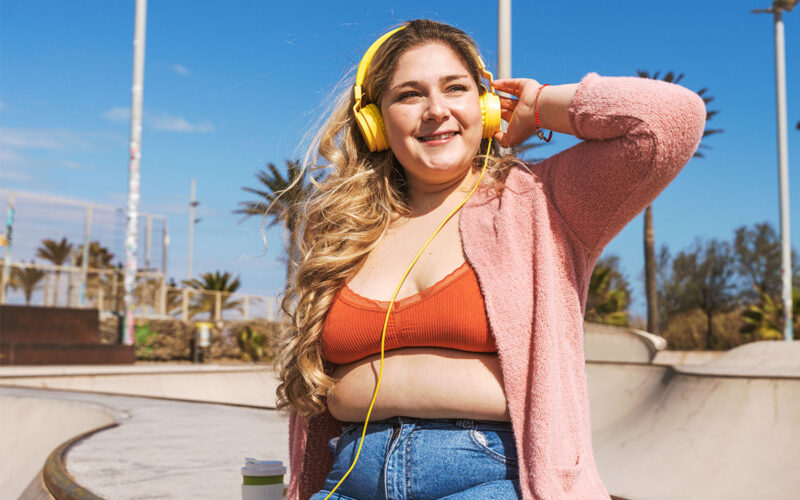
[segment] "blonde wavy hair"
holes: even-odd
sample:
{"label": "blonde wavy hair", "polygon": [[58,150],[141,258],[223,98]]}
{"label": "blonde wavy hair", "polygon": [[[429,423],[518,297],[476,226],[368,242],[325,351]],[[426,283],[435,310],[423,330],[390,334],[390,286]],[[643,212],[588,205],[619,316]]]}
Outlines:
{"label": "blonde wavy hair", "polygon": [[[281,381],[276,392],[278,409],[290,407],[307,418],[325,412],[327,394],[337,381],[330,376],[335,366],[324,359],[321,337],[327,313],[340,287],[358,272],[369,253],[379,244],[395,217],[411,215],[405,172],[390,150],[371,153],[361,134],[351,111],[355,101],[351,84],[341,93],[330,115],[315,135],[305,155],[301,172],[292,185],[278,193],[278,197],[304,179],[308,171],[330,169],[324,179],[308,178],[313,186],[309,194],[289,210],[299,215],[297,233],[290,236],[298,238],[299,262],[289,262],[297,267],[283,294],[281,308],[288,319],[280,335],[274,366]],[[368,102],[380,103],[384,92],[391,80],[397,60],[406,50],[426,43],[437,42],[447,45],[460,57],[482,93],[487,90],[481,85],[477,45],[467,34],[452,26],[428,20],[415,20],[406,23],[406,28],[394,34],[378,50],[366,74],[364,85]],[[521,163],[514,155],[499,156],[499,148],[493,147],[489,154],[486,172],[478,189],[492,188],[499,196],[504,187],[503,183],[512,166]],[[485,155],[476,155],[472,170],[480,173]],[[488,141],[484,138],[480,151],[486,151]]]}

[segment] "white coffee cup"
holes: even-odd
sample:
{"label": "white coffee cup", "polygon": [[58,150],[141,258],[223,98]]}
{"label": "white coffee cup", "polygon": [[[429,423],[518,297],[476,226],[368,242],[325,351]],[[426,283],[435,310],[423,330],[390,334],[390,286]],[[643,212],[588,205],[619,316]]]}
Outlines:
{"label": "white coffee cup", "polygon": [[248,457],[244,466],[241,470],[243,476],[242,495],[242,500],[282,500],[283,496],[283,479],[286,469],[280,460],[264,460],[260,461],[253,458]]}

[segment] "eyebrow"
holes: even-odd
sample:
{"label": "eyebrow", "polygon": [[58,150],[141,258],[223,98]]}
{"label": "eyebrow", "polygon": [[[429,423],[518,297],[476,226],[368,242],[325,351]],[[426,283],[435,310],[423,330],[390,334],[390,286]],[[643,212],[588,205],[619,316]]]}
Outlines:
{"label": "eyebrow", "polygon": [[[465,78],[469,79],[471,77],[467,74],[453,74],[444,76],[439,79],[441,83],[447,83],[451,81],[460,79]],[[392,89],[398,89],[406,87],[419,87],[421,84],[421,82],[414,80],[410,80],[394,86],[393,85]]]}

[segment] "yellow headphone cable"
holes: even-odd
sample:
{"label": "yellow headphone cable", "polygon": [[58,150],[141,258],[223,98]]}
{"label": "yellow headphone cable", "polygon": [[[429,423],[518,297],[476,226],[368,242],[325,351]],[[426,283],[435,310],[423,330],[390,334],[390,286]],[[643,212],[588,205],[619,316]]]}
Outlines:
{"label": "yellow headphone cable", "polygon": [[325,498],[327,500],[336,490],[353,469],[358,460],[365,436],[370,415],[379,390],[382,374],[384,358],[385,337],[388,324],[389,315],[396,297],[410,270],[417,261],[424,250],[441,229],[447,222],[466,202],[472,195],[480,184],[487,165],[490,151],[492,138],[490,137],[488,141],[487,149],[481,173],[475,185],[470,193],[444,220],[420,250],[403,276],[389,304],[384,324],[381,342],[381,359],[379,371],[379,376],[368,411],[355,459],[353,463],[342,478]]}

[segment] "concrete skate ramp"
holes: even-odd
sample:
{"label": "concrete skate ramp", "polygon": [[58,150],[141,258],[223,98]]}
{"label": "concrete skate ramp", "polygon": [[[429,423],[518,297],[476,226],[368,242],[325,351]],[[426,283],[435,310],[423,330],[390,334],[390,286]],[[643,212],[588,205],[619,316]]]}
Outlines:
{"label": "concrete skate ramp", "polygon": [[584,323],[584,351],[587,360],[600,361],[651,362],[658,353],[667,348],[667,341],[662,337],[637,329],[590,323]]}
{"label": "concrete skate ramp", "polygon": [[0,444],[0,490],[2,498],[15,499],[19,496],[41,471],[49,454],[62,443],[81,433],[116,422],[112,412],[97,405],[72,401],[2,395],[0,399]]}
{"label": "concrete skate ramp", "polygon": [[800,498],[800,476],[795,469],[800,457],[800,341],[751,343],[734,349],[705,365],[677,367],[659,366],[643,363],[587,362],[594,451],[601,477],[612,494],[631,499],[725,499],[752,498],[791,499]]}
{"label": "concrete skate ramp", "polygon": [[0,385],[48,389],[78,391],[172,399],[274,408],[278,381],[274,373],[263,365],[232,366],[218,365],[140,365],[132,366],[53,366],[49,367],[29,366],[3,367],[0,371]]}

